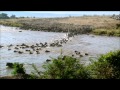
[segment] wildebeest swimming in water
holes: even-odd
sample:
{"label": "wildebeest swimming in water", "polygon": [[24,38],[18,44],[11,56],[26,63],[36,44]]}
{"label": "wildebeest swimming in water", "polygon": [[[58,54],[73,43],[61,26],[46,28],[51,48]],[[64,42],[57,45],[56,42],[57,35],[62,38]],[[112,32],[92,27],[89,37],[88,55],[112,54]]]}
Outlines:
{"label": "wildebeest swimming in water", "polygon": [[52,60],[48,59],[45,61],[48,62]]}
{"label": "wildebeest swimming in water", "polygon": [[19,55],[20,54],[24,53],[22,51],[18,51]]}
{"label": "wildebeest swimming in water", "polygon": [[12,49],[7,49],[10,50]]}
{"label": "wildebeest swimming in water", "polygon": [[8,63],[5,65],[9,67],[9,68],[13,68],[13,63]]}
{"label": "wildebeest swimming in water", "polygon": [[80,53],[81,52],[75,51],[76,55],[79,55]]}
{"label": "wildebeest swimming in water", "polygon": [[0,44],[0,48],[4,47],[5,46],[1,46]]}
{"label": "wildebeest swimming in water", "polygon": [[85,55],[88,55],[88,53],[85,53]]}
{"label": "wildebeest swimming in water", "polygon": [[47,52],[51,52],[48,50],[44,51]]}

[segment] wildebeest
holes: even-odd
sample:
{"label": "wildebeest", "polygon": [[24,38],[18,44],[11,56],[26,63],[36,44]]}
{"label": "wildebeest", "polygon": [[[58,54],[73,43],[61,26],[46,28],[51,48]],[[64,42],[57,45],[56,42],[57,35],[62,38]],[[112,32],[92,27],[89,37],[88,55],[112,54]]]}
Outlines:
{"label": "wildebeest", "polygon": [[12,49],[7,49],[10,50]]}
{"label": "wildebeest", "polygon": [[8,68],[13,68],[13,63],[6,63],[6,66],[10,67]]}
{"label": "wildebeest", "polygon": [[0,48],[4,47],[0,45]]}
{"label": "wildebeest", "polygon": [[18,51],[19,55],[20,54],[24,53],[22,51]]}
{"label": "wildebeest", "polygon": [[31,51],[28,53],[33,54],[33,52]]}
{"label": "wildebeest", "polygon": [[88,53],[85,53],[85,55],[88,55]]}
{"label": "wildebeest", "polygon": [[76,55],[79,55],[80,53],[81,52],[75,51]]}
{"label": "wildebeest", "polygon": [[51,52],[48,50],[44,51],[47,52]]}
{"label": "wildebeest", "polygon": [[80,55],[80,57],[83,57],[83,55]]}
{"label": "wildebeest", "polygon": [[52,60],[48,59],[45,61],[48,62]]}

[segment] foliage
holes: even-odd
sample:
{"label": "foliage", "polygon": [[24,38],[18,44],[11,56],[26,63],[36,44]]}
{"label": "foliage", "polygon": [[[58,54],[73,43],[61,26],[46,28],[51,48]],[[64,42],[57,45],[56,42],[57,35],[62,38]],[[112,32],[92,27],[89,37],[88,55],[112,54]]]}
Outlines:
{"label": "foliage", "polygon": [[104,55],[101,55],[99,59],[97,61],[93,60],[95,61],[92,61],[91,65],[88,66],[91,71],[91,74],[94,78],[99,79],[120,79],[120,50],[115,51],[117,52],[110,52]]}
{"label": "foliage", "polygon": [[16,18],[16,16],[15,15],[11,15],[10,18]]}
{"label": "foliage", "polygon": [[24,69],[23,64],[15,63],[13,65],[14,68],[12,69],[14,69],[12,73],[14,75],[25,74],[25,67]]}
{"label": "foliage", "polygon": [[33,64],[32,65],[32,66],[35,72],[31,72],[29,79],[37,79],[41,78],[41,76],[42,72],[38,70],[36,66]]}
{"label": "foliage", "polygon": [[86,66],[84,66],[81,64],[80,63],[77,59],[69,56],[64,56],[62,57],[58,57],[58,59],[54,59],[51,61],[53,62],[47,63],[43,66],[45,70],[45,72],[44,72],[42,77],[46,79],[46,78],[49,79],[89,79],[90,77],[89,73],[85,67]]}
{"label": "foliage", "polygon": [[8,19],[9,18],[6,13],[1,13],[0,15],[0,19]]}
{"label": "foliage", "polygon": [[10,17],[5,13],[1,13],[0,15],[0,19],[12,19],[17,17],[15,15],[11,15]]}
{"label": "foliage", "polygon": [[97,35],[101,35],[114,36],[120,36],[120,29],[96,29],[92,31],[92,33]]}
{"label": "foliage", "polygon": [[120,29],[120,24],[116,24],[116,29]]}

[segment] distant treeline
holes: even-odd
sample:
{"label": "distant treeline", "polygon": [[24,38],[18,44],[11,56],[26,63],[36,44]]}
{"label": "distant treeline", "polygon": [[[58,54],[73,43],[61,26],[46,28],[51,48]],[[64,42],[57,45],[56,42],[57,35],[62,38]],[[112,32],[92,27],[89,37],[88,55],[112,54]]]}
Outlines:
{"label": "distant treeline", "polygon": [[12,18],[16,18],[16,16],[15,15],[11,15],[10,17],[5,13],[1,13],[0,15],[0,19],[7,19]]}
{"label": "distant treeline", "polygon": [[[8,14],[4,13],[0,13],[0,19],[13,19],[17,18],[15,19],[20,18],[30,18],[28,17],[17,17],[14,15],[8,16]],[[33,18],[35,18],[34,16]]]}

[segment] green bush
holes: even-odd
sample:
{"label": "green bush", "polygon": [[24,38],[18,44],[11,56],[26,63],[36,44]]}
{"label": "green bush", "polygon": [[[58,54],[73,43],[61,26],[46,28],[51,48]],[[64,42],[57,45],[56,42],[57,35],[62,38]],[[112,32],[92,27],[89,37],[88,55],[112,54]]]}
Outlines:
{"label": "green bush", "polygon": [[97,30],[93,30],[93,33],[97,35],[103,35],[107,34],[107,31],[103,29],[95,29]]}
{"label": "green bush", "polygon": [[120,34],[116,34],[114,35],[120,37]]}
{"label": "green bush", "polygon": [[115,32],[114,31],[110,31],[106,33],[110,36],[114,36]]}
{"label": "green bush", "polygon": [[107,33],[107,31],[101,31],[100,30],[99,35],[102,35]]}
{"label": "green bush", "polygon": [[36,66],[33,64],[32,65],[32,66],[35,72],[31,72],[30,77],[27,79],[41,79],[41,76],[42,72],[38,70]]}
{"label": "green bush", "polygon": [[13,70],[12,74],[18,79],[34,79],[36,78],[31,75],[27,74],[26,75],[25,68],[23,66],[23,64],[15,63],[13,63]]}
{"label": "green bush", "polygon": [[120,79],[120,50],[118,50],[114,52],[110,52],[106,54],[101,56],[97,61],[93,61],[90,66],[88,66],[91,71],[91,75],[93,78],[100,79]]}
{"label": "green bush", "polygon": [[13,69],[14,69],[12,73],[14,75],[20,75],[20,74],[24,75],[25,73],[25,67],[24,69],[23,64],[15,63],[13,65]]}
{"label": "green bush", "polygon": [[64,56],[62,57],[58,57],[58,59],[53,59],[52,62],[48,63],[47,63],[43,66],[45,70],[45,71],[42,76],[42,77],[46,79],[46,78],[49,79],[89,79],[90,77],[89,73],[86,68],[86,67],[81,64],[80,63],[76,58],[73,58],[69,56]]}
{"label": "green bush", "polygon": [[120,28],[120,24],[116,24],[116,29],[119,29]]}

